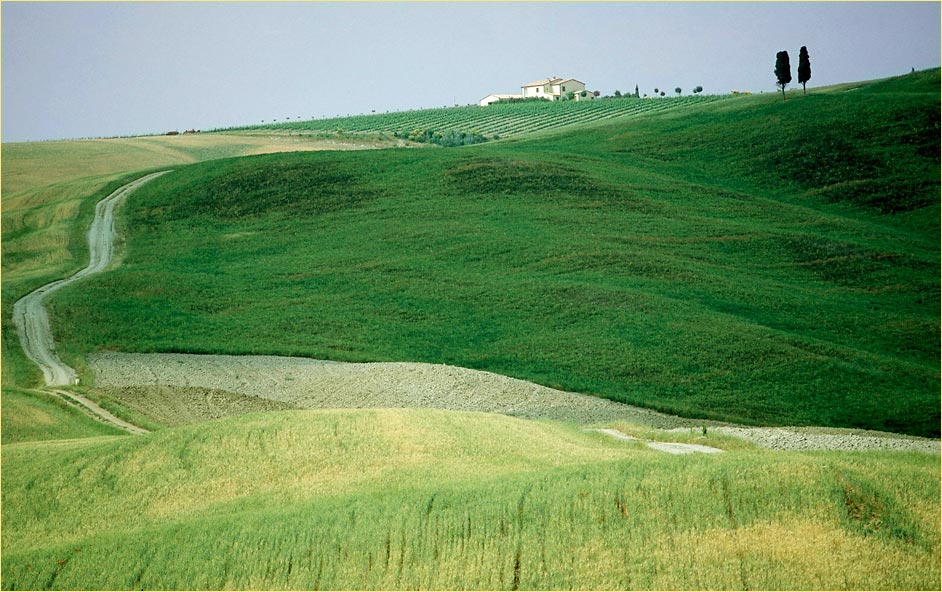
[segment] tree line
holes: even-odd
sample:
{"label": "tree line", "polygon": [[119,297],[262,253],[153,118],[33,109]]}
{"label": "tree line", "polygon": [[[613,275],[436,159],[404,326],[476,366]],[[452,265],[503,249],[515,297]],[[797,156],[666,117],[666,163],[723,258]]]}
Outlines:
{"label": "tree line", "polygon": [[[623,93],[619,90],[617,88],[611,96],[607,95],[603,97],[608,99],[615,98],[642,98],[639,88],[636,84],[634,93],[630,92]],[[654,90],[654,96],[666,97],[666,91],[656,87]],[[692,94],[698,94],[703,91],[703,87],[699,85],[692,89]],[[678,96],[682,94],[683,90],[679,87],[675,87],[674,91]],[[648,95],[644,93],[643,97],[648,97]]]}

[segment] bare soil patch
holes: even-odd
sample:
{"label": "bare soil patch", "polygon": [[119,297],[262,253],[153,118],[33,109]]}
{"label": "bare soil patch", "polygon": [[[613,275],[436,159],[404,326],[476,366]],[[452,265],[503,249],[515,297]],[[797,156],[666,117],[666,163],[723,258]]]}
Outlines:
{"label": "bare soil patch", "polygon": [[623,420],[659,428],[694,426],[703,422],[663,414],[587,395],[562,391],[492,373],[444,365],[413,363],[341,363],[290,357],[107,353],[91,356],[88,361],[98,387],[126,389],[143,386],[193,387],[218,390],[269,400],[297,408],[431,408],[498,413],[534,419],[549,419],[587,424]]}
{"label": "bare soil patch", "polygon": [[117,401],[134,411],[152,419],[163,425],[171,427],[241,415],[248,413],[286,410],[298,407],[272,400],[214,389],[158,385],[148,386],[110,387],[96,389],[99,394]]}
{"label": "bare soil patch", "polygon": [[276,356],[246,356],[106,353],[90,356],[88,363],[95,375],[96,385],[105,393],[162,422],[192,422],[257,411],[297,408],[430,408],[498,413],[532,419],[549,419],[587,425],[623,421],[651,428],[682,431],[706,426],[709,430],[742,438],[762,447],[785,450],[883,450],[916,451],[939,455],[940,440],[861,430],[808,427],[774,428],[742,426],[719,422],[682,418],[587,395],[563,391],[488,372],[443,365],[415,363],[346,363]]}

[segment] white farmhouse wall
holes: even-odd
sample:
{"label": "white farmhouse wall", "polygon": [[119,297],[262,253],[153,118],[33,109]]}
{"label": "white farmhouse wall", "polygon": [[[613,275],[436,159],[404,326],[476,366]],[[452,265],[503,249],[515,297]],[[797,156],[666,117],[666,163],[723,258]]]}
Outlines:
{"label": "white farmhouse wall", "polygon": [[486,106],[493,103],[498,102],[502,100],[517,99],[522,98],[522,95],[512,94],[506,94],[492,93],[479,101],[479,106]]}

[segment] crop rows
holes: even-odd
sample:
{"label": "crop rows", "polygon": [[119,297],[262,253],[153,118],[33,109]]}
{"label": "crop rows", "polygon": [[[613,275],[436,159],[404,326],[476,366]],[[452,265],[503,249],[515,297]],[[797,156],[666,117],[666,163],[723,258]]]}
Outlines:
{"label": "crop rows", "polygon": [[590,101],[542,102],[495,104],[485,107],[473,106],[431,109],[368,115],[361,115],[243,127],[234,129],[244,130],[275,129],[299,131],[376,133],[399,133],[420,130],[467,132],[475,131],[490,137],[520,134],[613,118],[633,116],[711,102],[723,98],[722,96],[690,96],[685,97],[654,99],[606,99]]}

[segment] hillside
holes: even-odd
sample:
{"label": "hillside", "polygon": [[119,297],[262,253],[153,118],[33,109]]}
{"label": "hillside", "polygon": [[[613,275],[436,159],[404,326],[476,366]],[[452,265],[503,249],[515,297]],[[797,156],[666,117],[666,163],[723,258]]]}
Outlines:
{"label": "hillside", "polygon": [[920,454],[803,454],[749,450],[677,457],[565,426],[486,414],[417,410],[278,411],[171,429],[145,436],[4,445],[3,589],[569,589],[786,588],[821,589],[937,589],[939,584],[938,459]]}
{"label": "hillside", "polygon": [[688,416],[767,424],[860,427],[938,436],[939,71],[866,85],[853,92],[742,97],[632,118],[621,118],[459,149],[275,155],[222,160],[182,167],[141,189],[127,209],[128,249],[121,268],[56,297],[53,314],[68,339],[60,350],[80,367],[83,355],[97,350],[294,355],[349,361],[425,361],[481,369]]}
{"label": "hillside", "polygon": [[[2,148],[2,236],[3,309],[9,311],[16,300],[40,285],[78,270],[88,256],[84,235],[90,223],[95,203],[122,185],[142,175],[142,171],[226,157],[289,151],[316,150],[343,150],[388,147],[398,143],[372,138],[343,139],[299,137],[269,130],[263,133],[225,133],[14,143],[3,143]],[[2,366],[4,385],[16,384],[27,386],[36,384],[37,370],[23,355],[8,314],[3,319]]]}
{"label": "hillside", "polygon": [[379,133],[396,134],[406,138],[414,131],[474,133],[489,139],[499,138],[569,127],[604,120],[642,116],[665,111],[683,110],[688,107],[731,98],[723,95],[692,96],[643,99],[624,98],[581,101],[531,101],[519,103],[496,103],[486,107],[474,106],[422,109],[399,112],[295,121],[231,128],[240,131],[287,130],[298,132]]}

